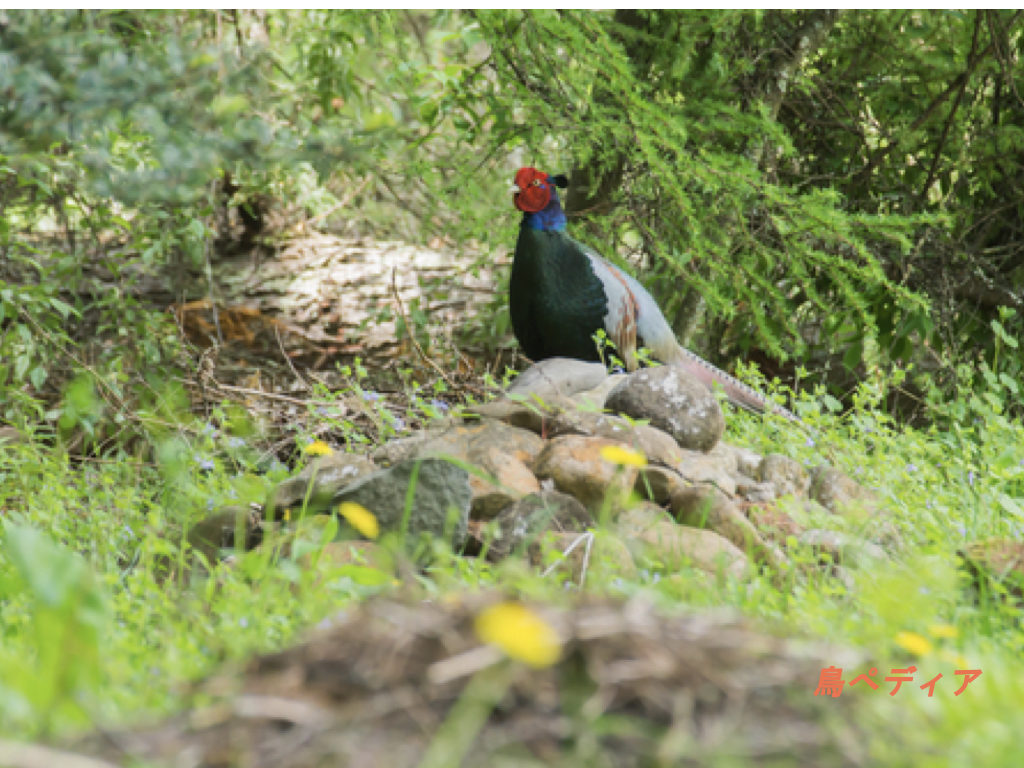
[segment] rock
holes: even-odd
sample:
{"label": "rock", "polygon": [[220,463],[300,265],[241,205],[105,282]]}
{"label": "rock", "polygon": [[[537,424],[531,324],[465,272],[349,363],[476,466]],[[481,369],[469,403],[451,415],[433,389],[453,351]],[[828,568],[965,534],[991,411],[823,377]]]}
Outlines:
{"label": "rock", "polygon": [[540,361],[521,373],[507,390],[509,394],[520,396],[527,399],[538,398],[545,402],[555,397],[567,397],[600,386],[608,376],[607,368],[600,363],[588,362],[567,358],[556,357]]}
{"label": "rock", "polygon": [[547,426],[548,436],[575,435],[583,435],[601,437],[628,445],[642,452],[649,461],[672,466],[682,460],[684,452],[670,435],[661,430],[646,424],[631,424],[627,419],[613,415],[572,409],[553,414]]}
{"label": "rock", "polygon": [[465,542],[471,499],[469,476],[464,469],[444,460],[433,458],[407,460],[359,479],[338,492],[331,500],[331,509],[346,501],[359,503],[375,516],[382,531],[399,531],[402,525],[407,493],[414,471],[417,477],[406,534],[414,538],[425,533],[433,536],[444,537],[457,549]]}
{"label": "rock", "polygon": [[406,447],[402,454],[390,452],[389,459],[402,455],[404,459],[449,456],[458,459],[479,470],[479,474],[470,472],[470,486],[473,498],[471,512],[472,519],[483,520],[491,519],[502,509],[518,499],[540,490],[539,482],[528,467],[540,452],[544,442],[532,432],[510,426],[500,421],[488,419],[478,424],[451,426],[441,431],[431,433],[428,438]]}
{"label": "rock", "polygon": [[720,448],[724,451],[731,453],[733,457],[734,467],[737,474],[753,478],[757,477],[759,468],[763,460],[762,456],[749,448],[733,445],[722,441],[716,448]]}
{"label": "rock", "polygon": [[669,466],[676,465],[686,454],[671,435],[648,424],[634,424],[622,417],[590,410],[582,410],[570,401],[556,398],[543,406],[538,404],[499,400],[477,406],[467,411],[467,415],[478,418],[493,419],[549,438],[567,435],[579,435],[603,437],[627,444],[643,453],[649,461],[662,463]]}
{"label": "rock", "polygon": [[346,453],[336,453],[329,456],[318,457],[297,475],[281,483],[270,492],[266,504],[266,518],[279,520],[289,508],[295,515],[300,512],[308,494],[306,514],[323,514],[330,510],[331,499],[342,489],[356,480],[373,472],[376,468],[372,461],[362,455]]}
{"label": "rock", "polygon": [[495,519],[495,532],[492,540],[483,542],[487,549],[487,559],[494,561],[503,559],[524,544],[548,531],[577,534],[594,525],[593,518],[583,505],[571,495],[552,490],[531,494],[506,507]]}
{"label": "rock", "polygon": [[731,497],[736,491],[736,481],[728,472],[728,464],[723,464],[721,456],[712,452],[707,454],[694,451],[687,451],[679,462],[673,468],[684,478],[692,483],[712,485]]}
{"label": "rock", "polygon": [[416,456],[425,445],[436,439],[445,435],[451,428],[451,424],[445,423],[433,425],[422,431],[407,437],[391,440],[379,447],[371,453],[370,457],[375,464],[381,467],[388,467]]}
{"label": "rock", "polygon": [[[659,562],[669,568],[678,567],[682,561],[691,561],[698,568],[713,573],[724,573],[737,578],[741,577],[747,572],[747,557],[740,549],[715,532],[681,525],[668,520],[658,520],[647,524],[626,540],[638,545],[643,555]],[[634,519],[631,514],[627,519],[627,524]]]}
{"label": "rock", "polygon": [[[335,566],[354,565],[364,565],[388,572],[392,571],[394,566],[394,557],[385,548],[373,541],[357,540],[340,540],[326,543],[319,551],[319,562],[328,562]],[[302,556],[301,563],[308,568],[317,553],[311,552]]]}
{"label": "rock", "polygon": [[674,522],[670,514],[663,508],[657,504],[649,501],[644,501],[632,505],[621,511],[615,522],[617,530],[630,535],[638,535],[648,528],[662,522]]}
{"label": "rock", "polygon": [[774,485],[777,497],[791,494],[799,497],[806,493],[809,483],[807,472],[799,462],[780,454],[770,454],[765,456],[758,468],[755,479],[764,482],[769,482]]}
{"label": "rock", "polygon": [[605,460],[601,455],[601,450],[608,446],[622,446],[621,442],[598,437],[567,435],[550,440],[538,457],[533,467],[537,478],[552,479],[557,489],[575,497],[592,512],[600,510],[608,498],[611,510],[618,506],[635,484],[638,468],[634,466],[621,466]]}
{"label": "rock", "polygon": [[[529,546],[528,553],[531,564],[540,568],[547,568],[555,564],[554,573],[567,574],[573,583],[581,585],[595,572],[635,578],[637,569],[630,550],[622,540],[615,536],[590,533],[589,548],[587,540],[579,541],[583,533],[560,532],[551,531],[544,534]],[[563,554],[571,548],[568,554]]]}
{"label": "rock", "polygon": [[736,481],[736,494],[742,497],[748,502],[758,504],[766,504],[772,502],[776,497],[776,489],[773,483],[767,482],[759,482],[748,477],[740,476]]}
{"label": "rock", "polygon": [[821,504],[834,514],[838,514],[852,505],[868,506],[874,509],[873,494],[840,471],[828,465],[821,465],[812,469],[809,488],[809,496]]}
{"label": "rock", "polygon": [[624,378],[625,374],[613,374],[607,376],[602,382],[593,388],[572,395],[570,399],[579,410],[599,412],[603,410],[608,395]]}
{"label": "rock", "polygon": [[804,529],[791,516],[774,506],[753,505],[745,511],[747,517],[763,537],[776,543],[784,543],[790,537],[798,538]]}
{"label": "rock", "polygon": [[[218,560],[223,550],[237,548],[246,551],[253,549],[262,541],[263,534],[261,516],[257,508],[237,505],[223,507],[195,524],[188,530],[187,539],[192,548],[203,555],[208,563],[213,563]],[[240,540],[238,534],[242,535]]]}
{"label": "rock", "polygon": [[777,547],[765,541],[753,525],[727,496],[714,487],[706,485],[695,485],[679,489],[673,494],[670,504],[673,515],[677,521],[685,525],[711,529],[745,552],[749,552],[758,561],[779,569],[784,568],[788,560]]}
{"label": "rock", "polygon": [[811,547],[820,553],[827,554],[832,563],[847,565],[863,565],[869,562],[887,559],[885,551],[877,545],[839,531],[820,529],[809,529],[797,537],[800,543]]}
{"label": "rock", "polygon": [[1024,542],[996,538],[969,543],[958,553],[964,561],[977,582],[983,582],[990,579],[997,583],[1000,589],[1005,589],[1018,598],[1024,596]]}
{"label": "rock", "polygon": [[26,436],[16,428],[8,426],[2,426],[0,429],[0,446],[4,445],[25,444],[29,442]]}
{"label": "rock", "polygon": [[670,434],[680,446],[691,450],[708,451],[718,442],[724,430],[724,417],[715,396],[702,383],[673,366],[662,366],[654,368],[645,368],[630,374],[607,396],[606,407],[610,410],[627,415],[635,419],[649,419],[652,425]]}
{"label": "rock", "polygon": [[517,500],[541,489],[538,480],[524,463],[517,458],[500,453],[496,448],[488,453],[475,459],[472,464],[488,473],[489,477],[484,478],[474,474],[470,474],[470,484],[472,495],[471,515],[473,519],[486,520],[493,518],[501,510]]}
{"label": "rock", "polygon": [[560,407],[570,407],[570,401],[557,400],[557,407],[550,403],[543,405],[537,403],[516,401],[508,398],[501,398],[493,401],[469,407],[464,410],[466,418],[476,418],[493,419],[515,427],[531,431],[536,435],[547,434],[547,424],[558,411]]}
{"label": "rock", "polygon": [[688,487],[689,483],[678,473],[668,468],[649,464],[638,473],[635,489],[642,497],[660,505],[667,505],[676,491]]}

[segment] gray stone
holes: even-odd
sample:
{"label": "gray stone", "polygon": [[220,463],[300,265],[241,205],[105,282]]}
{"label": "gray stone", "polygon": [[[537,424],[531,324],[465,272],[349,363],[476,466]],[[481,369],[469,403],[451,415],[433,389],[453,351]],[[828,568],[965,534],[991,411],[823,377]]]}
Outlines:
{"label": "gray stone", "polygon": [[537,478],[553,480],[556,488],[575,497],[593,512],[606,508],[610,511],[617,509],[635,485],[638,469],[634,466],[621,466],[605,459],[602,455],[602,449],[611,446],[623,447],[621,442],[599,437],[572,435],[567,435],[551,439],[535,461],[534,470]]}
{"label": "gray stone", "polygon": [[652,426],[644,424],[633,424],[623,417],[608,414],[575,410],[567,410],[554,415],[549,422],[547,432],[550,437],[565,435],[581,435],[601,437],[625,444],[643,453],[647,460],[671,466],[682,460],[685,453],[671,436],[665,432]]}
{"label": "gray stone", "polygon": [[654,560],[671,569],[688,561],[698,568],[713,574],[724,573],[740,579],[748,572],[748,560],[743,551],[715,532],[681,525],[666,519],[655,519],[655,512],[633,509],[620,516],[618,528],[620,534],[630,547],[638,549],[641,555]]}
{"label": "gray stone", "polygon": [[646,368],[627,375],[623,380],[608,396],[605,406],[610,410],[627,415],[634,419],[649,419],[652,425],[670,434],[682,448],[707,452],[718,442],[725,428],[724,417],[718,402],[710,390],[699,381],[674,366],[661,366],[654,368]]}
{"label": "gray stone", "polygon": [[822,464],[812,470],[810,479],[809,496],[827,508],[831,512],[835,514],[843,512],[847,507],[858,504],[862,506],[869,507],[874,511],[875,501],[873,494],[840,471],[828,465]]}
{"label": "gray stone", "polygon": [[14,427],[6,426],[0,427],[0,445],[7,444],[24,444],[29,442],[26,436]]}
{"label": "gray stone", "polygon": [[492,540],[483,542],[487,547],[487,559],[494,561],[502,559],[520,547],[548,531],[576,533],[582,532],[594,524],[593,518],[583,505],[571,495],[552,490],[529,494],[502,510],[496,519],[495,533]]}
{"label": "gray stone", "polygon": [[712,529],[742,550],[751,554],[756,561],[767,564],[776,569],[782,569],[789,562],[783,553],[773,544],[765,540],[754,526],[732,501],[729,497],[713,486],[705,485],[695,485],[678,489],[672,494],[671,509],[676,520],[688,526]]}
{"label": "gray stone", "polygon": [[320,514],[328,512],[333,496],[347,485],[375,470],[373,462],[360,454],[337,453],[315,459],[297,475],[282,482],[271,491],[266,502],[266,517],[279,520],[287,509],[298,515],[306,501],[305,514]]}
{"label": "gray stone", "polygon": [[608,394],[625,378],[625,374],[613,374],[608,376],[599,384],[592,388],[572,395],[570,399],[582,409],[587,410],[603,410]]}
{"label": "gray stone", "polygon": [[605,366],[599,363],[588,362],[567,358],[556,357],[540,361],[521,373],[508,389],[508,393],[529,398],[538,398],[543,401],[547,401],[556,396],[566,397],[598,387],[608,376]]}
{"label": "gray stone", "polygon": [[667,505],[676,492],[686,487],[690,484],[675,471],[661,466],[649,465],[640,470],[637,479],[635,489],[642,497],[660,505]]}
{"label": "gray stone", "polygon": [[803,532],[799,537],[799,542],[829,556],[832,562],[839,564],[852,565],[861,565],[874,561],[887,559],[885,551],[877,545],[842,532],[822,529],[811,529]]}
{"label": "gray stone", "polygon": [[415,537],[424,533],[439,537],[447,537],[455,549],[461,547],[466,538],[471,499],[469,475],[464,469],[442,459],[426,458],[407,460],[362,478],[349,485],[332,498],[332,509],[343,502],[355,502],[363,506],[377,518],[381,531],[399,531],[402,525],[407,493],[414,471],[417,475],[406,535]]}
{"label": "gray stone", "polygon": [[260,516],[256,508],[238,505],[224,506],[198,522],[189,528],[187,538],[190,545],[204,556],[209,563],[215,562],[223,550],[236,548],[247,551],[259,544],[263,534]]}
{"label": "gray stone", "polygon": [[742,476],[737,478],[736,489],[736,493],[750,503],[768,503],[772,501],[776,498],[776,490],[774,484],[765,482],[759,482],[747,477]]}
{"label": "gray stone", "polygon": [[471,516],[477,520],[491,519],[507,505],[528,494],[539,490],[539,484],[529,467],[545,444],[535,433],[492,419],[484,419],[481,423],[452,425],[440,431],[432,431],[427,436],[388,454],[391,459],[401,456],[404,461],[413,458],[455,458],[476,469],[479,473],[470,472],[470,485],[473,497]]}
{"label": "gray stone", "polygon": [[768,454],[763,459],[758,469],[756,477],[759,481],[772,483],[776,490],[776,497],[792,494],[799,497],[806,493],[809,483],[808,473],[800,463],[793,459],[780,454]]}
{"label": "gray stone", "polygon": [[711,484],[730,497],[736,493],[736,481],[728,472],[727,462],[723,462],[721,456],[716,456],[714,452],[706,454],[695,451],[685,451],[683,458],[672,467],[684,478],[693,483]]}

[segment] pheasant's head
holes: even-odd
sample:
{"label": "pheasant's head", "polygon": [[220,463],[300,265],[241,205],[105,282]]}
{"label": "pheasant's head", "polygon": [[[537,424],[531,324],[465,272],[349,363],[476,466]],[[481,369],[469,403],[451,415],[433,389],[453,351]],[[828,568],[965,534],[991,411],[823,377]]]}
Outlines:
{"label": "pheasant's head", "polygon": [[568,186],[568,182],[565,176],[553,176],[531,167],[523,167],[516,174],[513,187],[514,195],[514,204],[520,210],[526,213],[537,213],[547,207],[553,195],[557,196],[554,187],[560,187],[564,188]]}

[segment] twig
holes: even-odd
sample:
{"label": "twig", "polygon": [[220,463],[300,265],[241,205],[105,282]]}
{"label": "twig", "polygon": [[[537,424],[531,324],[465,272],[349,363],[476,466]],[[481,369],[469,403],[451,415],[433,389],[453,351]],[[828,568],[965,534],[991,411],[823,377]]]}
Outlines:
{"label": "twig", "polygon": [[[968,85],[968,78],[963,78],[955,98],[951,106],[936,146],[926,179],[919,194],[919,198],[922,202],[927,198],[928,190],[932,186],[940,161],[943,149],[956,114],[962,101]],[[971,62],[976,54],[981,26],[981,18],[984,11],[978,10],[976,14],[976,18],[970,51],[966,61]]]}
{"label": "twig", "polygon": [[285,350],[280,336],[278,324],[274,323],[273,325],[278,346],[284,359],[288,366],[296,377],[308,391],[312,391],[312,388],[295,367],[290,358]]}
{"label": "twig", "polygon": [[[276,400],[302,406],[311,405],[334,406],[339,404],[335,401],[301,399],[275,393],[220,383],[215,380],[211,379],[213,386],[221,390],[260,397],[267,399]],[[176,380],[189,384],[196,384],[191,380],[180,377],[175,377]]]}
{"label": "twig", "polygon": [[[208,285],[208,292],[211,311],[217,336],[217,342],[223,346],[223,337],[219,320],[219,315],[214,294],[214,284],[210,254],[212,243],[212,238],[204,237],[203,251],[205,270],[205,275]],[[214,198],[214,187],[217,182],[211,182],[211,203]],[[220,14],[217,13],[218,29],[220,25]]]}
{"label": "twig", "polygon": [[435,363],[425,352],[417,341],[404,306],[397,288],[397,268],[393,268],[391,286],[393,295],[397,304],[397,307],[405,325],[406,330],[413,345],[420,357],[438,373],[451,388],[455,388],[456,384],[452,381],[442,368]]}
{"label": "twig", "polygon": [[580,587],[583,587],[585,580],[594,539],[594,535],[592,531],[587,531],[575,539],[561,554],[560,560],[553,563],[541,573],[541,578],[546,577],[582,543],[585,543],[584,557],[581,568]]}
{"label": "twig", "polygon": [[14,768],[52,768],[52,766],[61,766],[65,768],[116,768],[115,764],[102,760],[34,744],[19,743],[0,739],[0,764]]}
{"label": "twig", "polygon": [[[965,70],[959,75],[933,100],[904,133],[909,134],[914,132],[925,122],[929,119],[933,112],[961,87],[971,77],[978,65],[995,47],[997,43],[993,41],[973,59],[969,59]],[[867,165],[857,173],[866,180],[881,161],[895,150],[901,143],[894,138],[886,146],[878,149],[869,159]],[[1007,30],[1014,24],[1024,11],[1018,10],[1007,24]]]}
{"label": "twig", "polygon": [[309,219],[305,222],[307,226],[315,224],[339,210],[348,206],[356,196],[362,192],[372,177],[372,174],[367,174],[354,189],[353,189],[338,203],[326,210]]}
{"label": "twig", "polygon": [[428,680],[434,685],[443,685],[457,679],[474,674],[485,668],[492,666],[503,658],[502,654],[496,647],[489,645],[482,645],[448,658],[433,663],[426,670]]}

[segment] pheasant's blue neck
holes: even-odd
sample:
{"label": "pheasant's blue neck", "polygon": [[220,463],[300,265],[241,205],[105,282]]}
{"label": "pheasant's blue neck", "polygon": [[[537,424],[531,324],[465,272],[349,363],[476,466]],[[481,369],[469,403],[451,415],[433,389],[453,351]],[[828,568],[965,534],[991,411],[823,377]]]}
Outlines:
{"label": "pheasant's blue neck", "polygon": [[524,213],[522,225],[539,231],[561,231],[566,228],[567,220],[560,203],[557,193],[553,189],[551,199],[547,206],[539,212],[533,213]]}

